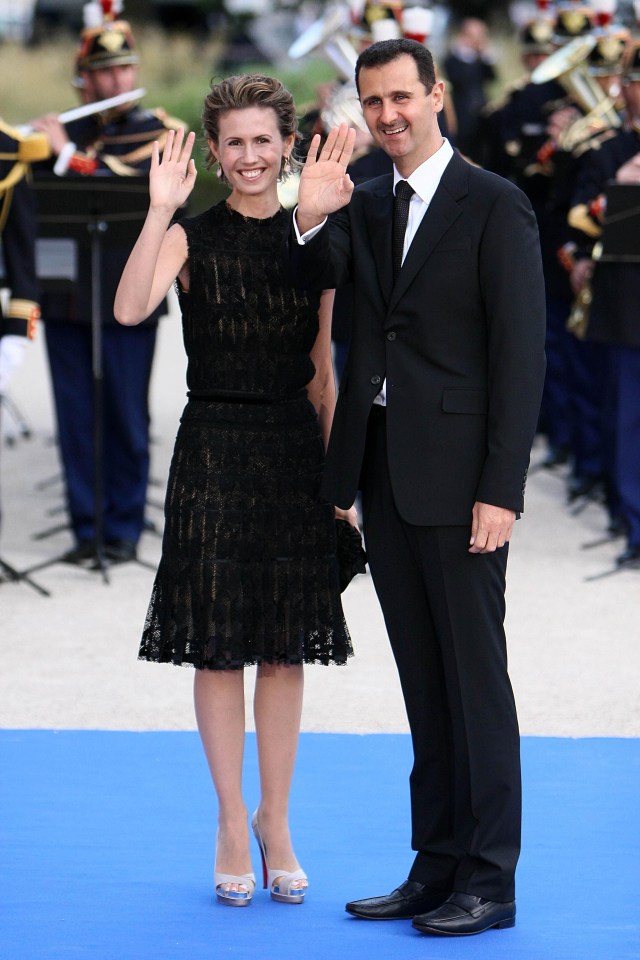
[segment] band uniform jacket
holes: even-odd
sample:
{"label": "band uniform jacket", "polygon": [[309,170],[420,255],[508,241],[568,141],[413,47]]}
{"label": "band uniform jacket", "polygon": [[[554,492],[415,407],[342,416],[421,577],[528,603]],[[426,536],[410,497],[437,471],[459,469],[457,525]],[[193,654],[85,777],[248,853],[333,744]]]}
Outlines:
{"label": "band uniform jacket", "polygon": [[374,398],[386,378],[388,458],[394,498],[403,520],[418,525],[468,525],[475,500],[521,512],[531,447],[536,428],[544,376],[545,305],[538,232],[528,199],[510,182],[471,165],[454,153],[411,245],[394,288],[392,278],[392,175],[382,177],[357,187],[349,204],[304,246],[290,238],[290,265],[294,282],[329,288],[353,279],[355,288],[355,312],[352,344],[338,398],[327,456],[322,494],[331,502],[346,509],[355,501],[363,459],[368,418]]}
{"label": "band uniform jacket", "polygon": [[10,298],[3,315],[0,307],[0,337],[7,334],[33,336],[33,326],[39,314],[39,287],[36,272],[35,254],[36,226],[34,203],[31,188],[24,178],[5,191],[1,184],[11,174],[15,160],[8,157],[16,154],[17,142],[8,132],[0,130],[0,154],[6,155],[7,159],[0,158],[0,207],[4,224],[0,239],[4,264],[4,285],[10,288]]}
{"label": "band uniform jacket", "polygon": [[[640,348],[640,262],[596,262],[592,282],[592,295],[586,339],[604,343]],[[581,228],[592,241],[600,235],[601,223],[588,214],[589,206],[604,192],[607,182],[615,179],[617,170],[640,151],[640,131],[630,130],[620,132],[598,148],[585,155],[579,171],[570,219],[576,230]],[[636,190],[640,196],[640,186]]]}

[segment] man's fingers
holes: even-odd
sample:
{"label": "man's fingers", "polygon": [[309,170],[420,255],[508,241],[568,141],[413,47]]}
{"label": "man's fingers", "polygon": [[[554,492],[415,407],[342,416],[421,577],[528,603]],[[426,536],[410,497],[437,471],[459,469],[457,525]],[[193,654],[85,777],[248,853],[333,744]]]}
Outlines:
{"label": "man's fingers", "polygon": [[312,139],[308,150],[305,165],[312,165],[316,163],[318,150],[321,140],[320,134],[315,134]]}
{"label": "man's fingers", "polygon": [[339,161],[341,163],[346,167],[347,167],[353,153],[355,142],[356,132],[354,128],[348,128],[347,135],[344,142],[340,156]]}
{"label": "man's fingers", "polygon": [[339,127],[335,127],[330,130],[320,155],[320,160],[337,162],[346,168],[353,151],[353,146],[355,139],[355,130],[349,127],[346,123],[342,123]]}
{"label": "man's fingers", "polygon": [[343,124],[339,127],[334,127],[330,130],[320,153],[319,159],[322,161],[327,161],[332,159],[332,155],[341,127],[346,125],[347,124]]}

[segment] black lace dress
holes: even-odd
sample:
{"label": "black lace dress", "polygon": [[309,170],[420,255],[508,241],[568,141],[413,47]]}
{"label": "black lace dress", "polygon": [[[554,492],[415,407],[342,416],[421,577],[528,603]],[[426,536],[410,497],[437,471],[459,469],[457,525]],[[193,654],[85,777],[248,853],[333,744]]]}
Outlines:
{"label": "black lace dress", "polygon": [[190,293],[179,291],[188,364],[187,380],[189,400],[181,418],[168,481],[163,548],[146,619],[139,658],[212,669],[238,668],[254,663],[344,663],[352,652],[339,595],[333,507],[318,497],[324,452],[316,414],[304,388],[315,372],[309,355],[318,330],[318,297],[288,288],[280,272],[279,251],[291,217],[285,210],[266,220],[245,218],[222,203],[203,214],[180,221],[188,237]]}

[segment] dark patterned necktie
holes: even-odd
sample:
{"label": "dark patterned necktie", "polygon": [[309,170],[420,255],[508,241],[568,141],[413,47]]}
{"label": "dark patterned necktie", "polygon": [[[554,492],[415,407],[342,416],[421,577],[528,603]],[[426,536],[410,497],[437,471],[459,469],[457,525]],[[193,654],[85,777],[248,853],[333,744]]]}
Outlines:
{"label": "dark patterned necktie", "polygon": [[410,201],[414,191],[407,181],[399,180],[395,189],[393,222],[392,241],[393,273],[394,283],[397,279],[401,268],[405,233],[408,220]]}

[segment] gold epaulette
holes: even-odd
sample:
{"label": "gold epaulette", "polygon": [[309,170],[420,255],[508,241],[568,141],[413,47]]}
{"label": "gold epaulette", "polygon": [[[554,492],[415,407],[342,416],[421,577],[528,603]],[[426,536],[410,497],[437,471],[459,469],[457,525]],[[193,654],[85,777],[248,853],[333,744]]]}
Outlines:
{"label": "gold epaulette", "polygon": [[15,148],[7,152],[0,152],[0,161],[7,161],[12,164],[6,176],[0,180],[0,234],[4,228],[9,212],[13,189],[25,176],[29,169],[29,164],[49,157],[51,153],[48,140],[44,134],[34,133],[26,134],[17,129],[10,126],[0,119],[0,131],[15,142]]}
{"label": "gold epaulette", "polygon": [[[147,131],[143,134],[132,134],[128,136],[139,143],[141,139],[145,141],[135,149],[126,154],[118,156],[113,156],[106,153],[101,153],[101,161],[117,176],[137,176],[141,172],[134,165],[150,158],[152,154],[154,141],[158,141],[161,151],[164,147],[168,130],[187,129],[184,122],[176,118],[171,117],[161,108],[157,108],[149,112],[160,121],[163,129]],[[108,142],[125,142],[126,137],[110,138]]]}
{"label": "gold epaulette", "polygon": [[187,124],[178,118],[172,117],[168,115],[167,111],[160,107],[156,107],[150,111],[154,116],[156,116],[167,129],[177,130],[182,127],[187,133],[188,131]]}
{"label": "gold epaulette", "polygon": [[601,229],[593,220],[590,215],[588,204],[578,204],[569,211],[568,218],[569,226],[582,232],[592,239],[598,238],[601,234]]}
{"label": "gold epaulette", "polygon": [[36,131],[27,133],[11,126],[0,119],[0,131],[16,142],[16,150],[9,153],[0,153],[0,158],[12,160],[21,163],[32,163],[48,159],[51,153],[47,136]]}

